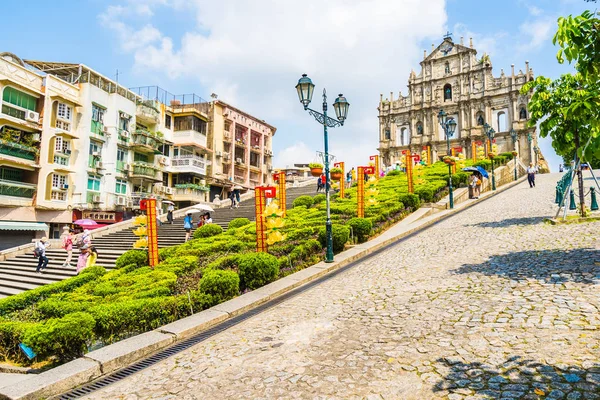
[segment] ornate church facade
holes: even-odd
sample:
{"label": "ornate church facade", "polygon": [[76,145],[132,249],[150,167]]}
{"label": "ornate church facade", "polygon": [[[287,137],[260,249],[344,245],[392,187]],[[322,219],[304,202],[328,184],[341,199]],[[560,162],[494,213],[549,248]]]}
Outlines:
{"label": "ornate church facade", "polygon": [[[392,91],[389,99],[379,98],[379,153],[385,165],[392,165],[403,159],[401,151],[408,150],[419,155],[429,145],[432,163],[448,153],[445,134],[438,121],[438,114],[442,109],[457,122],[457,128],[450,142],[450,148],[461,148],[467,158],[472,158],[472,144],[487,141],[483,126],[487,123],[496,131],[495,140],[500,153],[512,151],[516,147],[523,162],[527,163],[535,159],[534,150],[538,147],[534,128],[528,128],[529,113],[527,107],[530,95],[521,95],[519,91],[524,84],[533,78],[533,71],[525,61],[525,71],[519,70],[516,74],[514,63],[508,76],[502,69],[499,77],[493,77],[491,60],[485,53],[479,60],[471,38],[469,46],[464,46],[462,37],[459,44],[454,43],[450,35],[446,35],[442,43],[428,55],[424,51],[424,58],[420,63],[420,73],[411,72],[408,82],[408,93],[405,97],[400,93],[396,100]],[[510,134],[512,128],[518,133],[519,138],[515,147]]]}

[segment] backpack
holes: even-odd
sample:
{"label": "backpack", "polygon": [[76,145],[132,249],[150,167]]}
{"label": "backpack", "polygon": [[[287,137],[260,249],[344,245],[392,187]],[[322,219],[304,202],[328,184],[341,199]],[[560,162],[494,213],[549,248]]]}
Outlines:
{"label": "backpack", "polygon": [[35,245],[33,253],[33,255],[36,259],[37,258],[41,257],[42,253],[38,246],[39,246],[39,242],[38,241]]}

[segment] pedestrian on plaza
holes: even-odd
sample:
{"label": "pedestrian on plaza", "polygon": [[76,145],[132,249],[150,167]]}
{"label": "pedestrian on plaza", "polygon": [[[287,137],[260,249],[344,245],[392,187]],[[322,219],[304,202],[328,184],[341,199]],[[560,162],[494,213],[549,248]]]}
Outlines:
{"label": "pedestrian on plaza", "polygon": [[472,189],[472,198],[474,199],[478,199],[480,194],[480,188],[481,182],[479,178],[476,174],[472,174],[470,180],[470,185]]}
{"label": "pedestrian on plaza", "polygon": [[41,270],[46,268],[49,261],[46,255],[46,250],[50,245],[46,237],[43,237],[35,244],[34,253],[38,259],[38,264],[36,269],[36,273],[41,274]]}
{"label": "pedestrian on plaza", "polygon": [[230,190],[229,194],[228,196],[231,201],[230,209],[233,209],[236,203],[236,198],[234,190]]}
{"label": "pedestrian on plaza", "polygon": [[535,165],[532,163],[531,162],[528,168],[527,167],[528,182],[531,188],[535,187],[535,175],[537,171],[537,168],[533,166]]}
{"label": "pedestrian on plaza", "polygon": [[322,187],[322,180],[321,176],[319,176],[317,182],[317,191],[316,191],[318,194],[321,189]]}
{"label": "pedestrian on plaza", "polygon": [[356,172],[354,167],[352,167],[351,172],[351,181],[352,183],[356,182]]}
{"label": "pedestrian on plaza", "polygon": [[204,215],[201,215],[198,221],[197,226],[199,228],[205,225],[206,221],[206,214],[202,214]]}
{"label": "pedestrian on plaza", "polygon": [[561,164],[559,164],[559,172],[561,172],[562,173],[564,169],[563,170],[563,165]]}
{"label": "pedestrian on plaza", "polygon": [[73,229],[69,229],[68,233],[67,233],[63,239],[62,247],[67,253],[67,257],[62,266],[63,267],[67,267],[71,268],[71,263],[73,247],[74,244]]}
{"label": "pedestrian on plaza", "polygon": [[364,181],[367,182],[368,182],[369,178],[369,175],[366,173],[364,173]]}
{"label": "pedestrian on plaza", "polygon": [[184,218],[184,229],[186,233],[185,239],[185,243],[186,242],[190,239],[191,231],[193,224],[193,220],[191,212],[188,212]]}
{"label": "pedestrian on plaza", "polygon": [[238,208],[239,208],[239,204],[241,201],[240,194],[240,190],[238,189],[236,189],[234,190],[236,198],[236,203],[235,207]]}
{"label": "pedestrian on plaza", "polygon": [[173,213],[175,208],[173,204],[169,204],[167,210],[167,219],[169,223],[169,224],[173,224]]}
{"label": "pedestrian on plaza", "polygon": [[212,219],[210,215],[211,214],[207,212],[205,215],[205,224],[209,224],[213,223]]}
{"label": "pedestrian on plaza", "polygon": [[89,249],[91,246],[91,236],[89,230],[86,229],[78,240],[77,245],[80,251],[77,264],[76,269],[77,274],[87,266],[87,260],[89,256]]}
{"label": "pedestrian on plaza", "polygon": [[88,268],[95,265],[98,256],[98,252],[94,246],[90,246],[88,250],[88,256],[86,262],[85,268]]}
{"label": "pedestrian on plaza", "polygon": [[352,175],[350,171],[349,170],[346,174],[346,177],[345,182],[346,188],[350,188],[352,183]]}

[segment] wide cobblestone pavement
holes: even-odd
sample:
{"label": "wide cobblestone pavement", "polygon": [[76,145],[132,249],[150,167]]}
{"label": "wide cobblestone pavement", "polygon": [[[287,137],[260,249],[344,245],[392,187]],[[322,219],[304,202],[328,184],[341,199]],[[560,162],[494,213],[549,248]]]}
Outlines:
{"label": "wide cobblestone pavement", "polygon": [[464,211],[411,238],[400,243],[329,280],[186,351],[129,378],[92,394],[90,398],[121,399],[434,399],[600,399],[600,259],[597,236],[600,223],[553,226],[542,223],[542,218],[554,214],[554,188],[559,175],[538,176],[538,188],[530,189],[526,182]]}

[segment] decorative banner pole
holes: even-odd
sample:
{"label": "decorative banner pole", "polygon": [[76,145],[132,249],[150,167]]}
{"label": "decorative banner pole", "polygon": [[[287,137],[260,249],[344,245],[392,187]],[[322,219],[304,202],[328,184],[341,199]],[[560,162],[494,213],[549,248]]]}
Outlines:
{"label": "decorative banner pole", "polygon": [[336,162],[338,163],[334,163],[334,167],[337,167],[342,169],[342,178],[340,181],[340,189],[339,196],[340,198],[344,198],[345,194],[345,173],[346,175],[345,168],[345,162]]}
{"label": "decorative banner pole", "polygon": [[283,213],[282,217],[286,217],[286,210],[287,212],[286,205],[286,176],[285,172],[279,172],[278,186],[279,196],[279,205],[280,209]]}
{"label": "decorative banner pole", "polygon": [[257,248],[257,252],[267,252],[266,227],[264,213],[266,202],[265,196],[271,198],[275,196],[276,192],[276,187],[255,187],[255,206],[256,228]]}
{"label": "decorative banner pole", "polygon": [[471,144],[472,157],[473,163],[477,162],[477,151],[476,146],[477,146],[475,141],[472,141]]}
{"label": "decorative banner pole", "polygon": [[407,178],[408,188],[408,193],[414,193],[413,171],[413,157],[409,150],[405,150],[402,152],[405,156],[405,162]]}
{"label": "decorative banner pole", "polygon": [[149,265],[151,267],[157,266],[159,262],[158,253],[157,230],[156,200],[151,198],[152,199],[146,199],[147,228],[148,253]]}
{"label": "decorative banner pole", "polygon": [[357,214],[358,218],[364,218],[365,196],[365,174],[375,174],[375,168],[370,166],[358,166],[357,189]]}
{"label": "decorative banner pole", "polygon": [[374,155],[369,157],[369,160],[374,162],[375,171],[374,172],[376,179],[379,179],[380,173],[379,159],[379,155]]}

